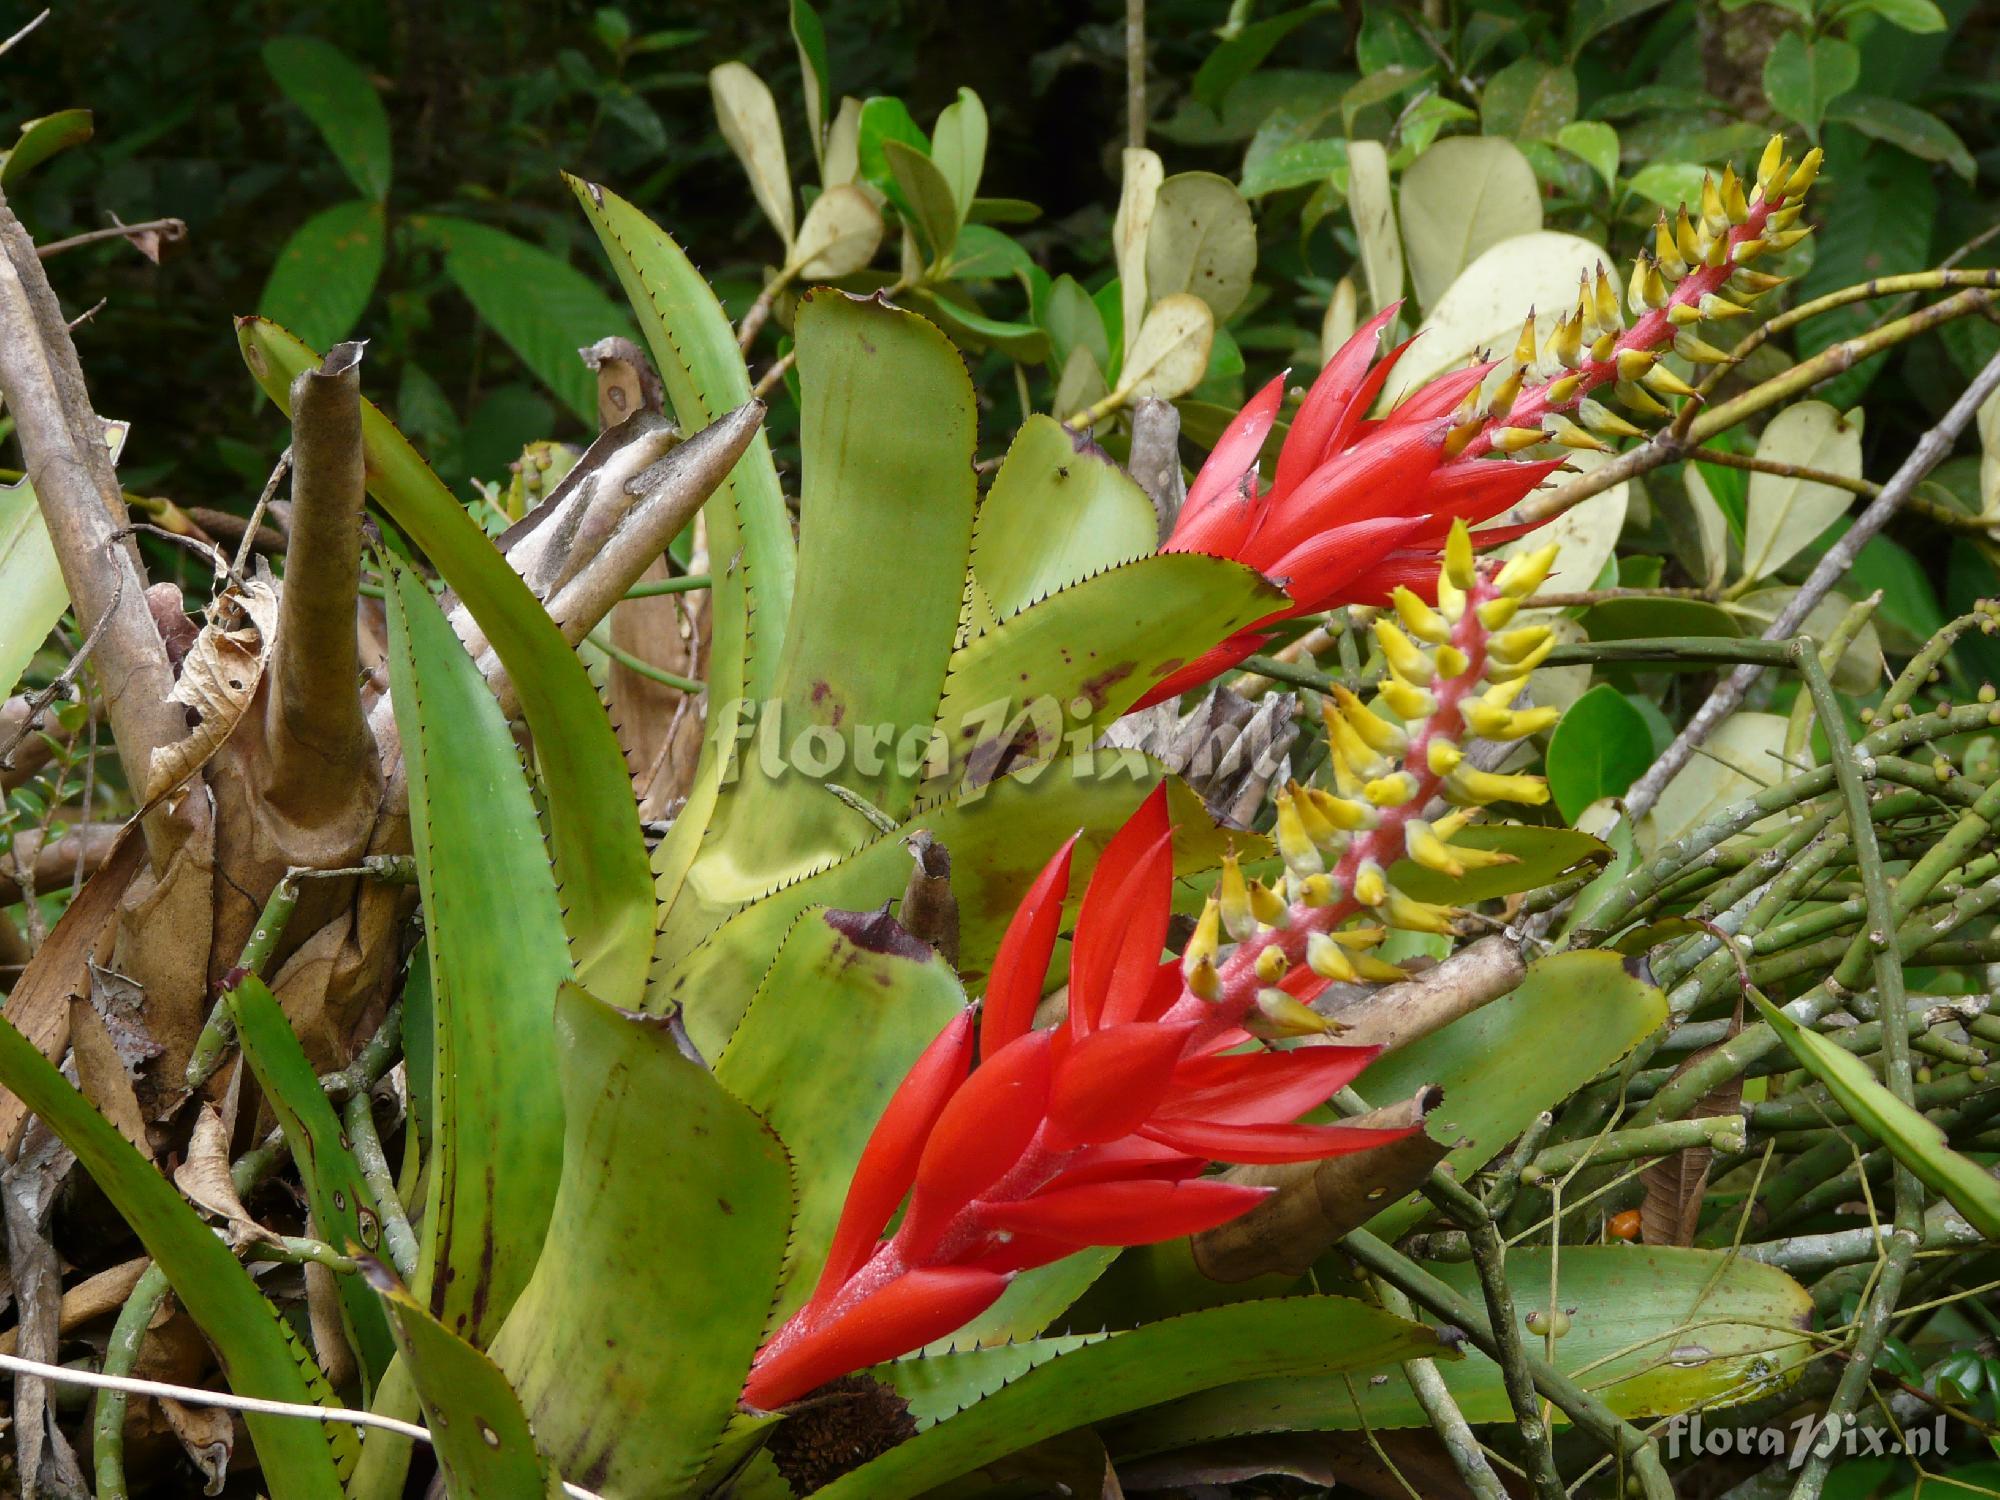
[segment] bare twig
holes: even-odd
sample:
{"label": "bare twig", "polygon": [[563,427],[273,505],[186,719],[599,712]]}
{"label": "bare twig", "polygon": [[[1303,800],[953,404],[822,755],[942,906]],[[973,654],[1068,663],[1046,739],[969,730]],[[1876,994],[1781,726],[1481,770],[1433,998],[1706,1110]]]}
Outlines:
{"label": "bare twig", "polygon": [[[241,531],[238,548],[234,560],[234,572],[240,576],[248,563],[251,549],[260,542],[261,522],[285,476],[290,470],[293,458],[293,449],[288,445],[275,464],[247,520],[240,521]],[[286,546],[287,538],[277,538],[278,547]]]}
{"label": "bare twig", "polygon": [[[1765,641],[1780,641],[1792,636],[1811,611],[1851,569],[1862,546],[1882,528],[1916,486],[1950,451],[1959,435],[1995,389],[2000,389],[2000,356],[1995,356],[1940,420],[1923,438],[1846,533],[1826,552],[1802,586],[1763,634]],[[1744,663],[1722,680],[1661,756],[1626,795],[1627,816],[1635,823],[1652,809],[1666,786],[1719,724],[1738,708],[1764,668],[1757,663]]]}
{"label": "bare twig", "polygon": [[47,259],[65,251],[113,239],[133,239],[146,234],[158,234],[163,243],[175,243],[186,236],[186,223],[180,219],[168,217],[131,224],[117,224],[97,230],[89,231],[37,246],[38,258]]}
{"label": "bare twig", "polygon": [[182,707],[169,700],[174,675],[145,599],[145,584],[135,547],[109,545],[126,512],[100,420],[93,411],[67,326],[28,236],[0,195],[0,389],[15,420],[29,474],[78,617],[105,622],[93,660],[104,686],[107,711],[130,785],[145,785],[153,751],[176,742],[187,733]]}
{"label": "bare twig", "polygon": [[0,57],[4,55],[46,21],[52,12],[46,8],[2,42],[0,40]]}
{"label": "bare twig", "polygon": [[1126,23],[1125,27],[1127,90],[1127,145],[1134,149],[1143,149],[1146,143],[1148,113],[1147,104],[1146,0],[1126,0]]}

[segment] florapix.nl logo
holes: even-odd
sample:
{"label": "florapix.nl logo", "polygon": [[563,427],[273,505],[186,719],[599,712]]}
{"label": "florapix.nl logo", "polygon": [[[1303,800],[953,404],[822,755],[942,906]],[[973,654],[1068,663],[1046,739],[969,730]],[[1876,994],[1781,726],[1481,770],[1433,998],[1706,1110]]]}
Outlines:
{"label": "florapix.nl logo", "polygon": [[1790,1468],[1797,1469],[1813,1458],[1927,1457],[1943,1453],[1947,1442],[1946,1418],[1940,1414],[1929,1423],[1890,1428],[1846,1414],[1827,1417],[1809,1414],[1788,1425],[1749,1427],[1704,1423],[1700,1412],[1672,1417],[1659,1438],[1667,1460],[1702,1457],[1782,1457]]}

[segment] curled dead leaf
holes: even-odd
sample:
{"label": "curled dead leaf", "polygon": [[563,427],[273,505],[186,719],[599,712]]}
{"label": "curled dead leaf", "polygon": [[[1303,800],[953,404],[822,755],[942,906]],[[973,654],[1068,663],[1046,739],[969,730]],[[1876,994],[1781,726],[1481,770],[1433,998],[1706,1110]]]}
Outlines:
{"label": "curled dead leaf", "polygon": [[272,1241],[277,1238],[250,1217],[234,1187],[230,1169],[228,1130],[213,1106],[203,1104],[191,1135],[187,1157],[172,1175],[175,1186],[197,1207],[227,1222],[227,1237],[233,1249],[254,1240]]}
{"label": "curled dead leaf", "polygon": [[186,739],[153,750],[144,798],[149,806],[160,801],[198,772],[226,739],[242,717],[258,685],[274,639],[278,615],[278,591],[270,579],[259,579],[227,587],[211,605],[207,620],[188,652],[170,699],[194,710],[198,721]]}

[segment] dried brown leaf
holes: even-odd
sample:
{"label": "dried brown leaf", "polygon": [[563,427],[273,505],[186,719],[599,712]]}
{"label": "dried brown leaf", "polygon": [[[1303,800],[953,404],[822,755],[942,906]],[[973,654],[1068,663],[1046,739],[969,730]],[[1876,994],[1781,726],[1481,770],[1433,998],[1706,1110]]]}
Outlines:
{"label": "dried brown leaf", "polygon": [[228,1412],[217,1408],[185,1405],[171,1398],[160,1397],[159,1404],[161,1411],[192,1462],[205,1477],[204,1496],[217,1496],[222,1493],[227,1477],[235,1439],[235,1423]]}
{"label": "dried brown leaf", "polygon": [[231,1177],[228,1132],[219,1114],[211,1105],[203,1104],[189,1141],[188,1155],[172,1176],[176,1186],[195,1206],[227,1222],[229,1239],[233,1247],[255,1240],[272,1240],[276,1238],[251,1218],[237,1194]]}
{"label": "dried brown leaf", "polygon": [[273,583],[260,579],[229,586],[210,607],[209,618],[191,646],[169,698],[194,711],[198,721],[186,739],[153,750],[144,794],[147,805],[154,805],[199,772],[240,721],[260,681],[275,634],[279,599]]}
{"label": "dried brown leaf", "polygon": [[[1640,1175],[1644,1196],[1640,1205],[1642,1243],[1686,1247],[1693,1246],[1714,1153],[1709,1147],[1690,1147],[1649,1164]],[[1739,1073],[1698,1102],[1688,1113],[1688,1118],[1713,1118],[1735,1114],[1741,1109],[1743,1084]],[[1713,1046],[1692,1053],[1675,1069],[1676,1078],[1716,1050]],[[1740,996],[1728,1036],[1737,1035],[1744,1022]]]}

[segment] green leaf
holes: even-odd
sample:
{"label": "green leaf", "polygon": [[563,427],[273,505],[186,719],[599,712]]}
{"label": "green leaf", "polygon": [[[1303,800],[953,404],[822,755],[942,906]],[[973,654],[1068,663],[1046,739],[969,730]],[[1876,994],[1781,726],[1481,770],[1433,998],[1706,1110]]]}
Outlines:
{"label": "green leaf", "polygon": [[1860,76],[1860,54],[1851,43],[1826,36],[1810,42],[1798,31],[1788,31],[1781,35],[1764,61],[1763,80],[1766,96],[1776,110],[1803,126],[1814,138],[1831,102],[1854,87]]}
{"label": "green leaf", "polygon": [[910,304],[949,334],[955,342],[973,350],[998,349],[1017,363],[1032,365],[1046,362],[1050,345],[1045,331],[1032,324],[989,317],[937,288],[908,293]]}
{"label": "green leaf", "polygon": [[1219,324],[1237,310],[1248,293],[1257,258],[1255,227],[1250,210],[1235,185],[1213,173],[1189,172],[1166,178],[1159,189],[1147,243],[1147,293],[1154,304],[1175,293],[1191,293],[1207,303]]}
{"label": "green leaf", "polygon": [[2000,1184],[1978,1163],[1952,1149],[1941,1126],[1895,1096],[1862,1059],[1798,1023],[1754,988],[1748,991],[1755,1005],[1803,1067],[1821,1082],[1849,1117],[1928,1186],[1946,1198],[1987,1239],[2000,1238]]}
{"label": "green leaf", "polygon": [[1619,797],[1650,767],[1653,757],[1651,739],[1645,719],[1624,694],[1608,684],[1599,684],[1586,692],[1566,709],[1550,739],[1546,757],[1546,771],[1553,800],[1565,819],[1573,823],[1585,807],[1602,797]]}
{"label": "green leaf", "polygon": [[545,1465],[516,1394],[497,1365],[479,1350],[443,1326],[378,1261],[365,1263],[371,1280],[388,1306],[397,1347],[411,1375],[449,1495],[467,1500],[499,1500],[562,1495],[560,1483]]}
{"label": "green leaf", "polygon": [[[655,906],[630,778],[615,736],[583,665],[527,586],[379,409],[363,400],[363,441],[369,492],[394,523],[422,550],[469,609],[509,673],[533,737],[547,800],[550,841],[576,973],[618,1000],[637,1003],[653,938]],[[288,413],[290,381],[319,360],[314,352],[268,320],[243,319],[237,329],[244,358],[267,396]]]}
{"label": "green leaf", "polygon": [[329,42],[303,35],[273,38],[262,48],[263,63],[285,95],[312,120],[354,186],[367,198],[379,203],[386,200],[392,176],[392,147],[387,113],[368,75],[341,50]]}
{"label": "green leaf", "polygon": [[1225,97],[1236,84],[1253,72],[1292,31],[1315,15],[1338,10],[1338,6],[1329,0],[1319,1],[1245,24],[1233,36],[1221,42],[1204,59],[1194,76],[1190,90],[1195,100],[1213,109],[1219,109]]}
{"label": "green leaf", "polygon": [[386,243],[384,211],[379,203],[354,199],[322,210],[297,228],[279,252],[258,302],[260,313],[297,330],[301,338],[317,347],[328,347],[348,337],[365,312],[382,269]]}
{"label": "green leaf", "polygon": [[613,1495],[675,1495],[702,1467],[734,1410],[752,1355],[763,1338],[793,1202],[786,1157],[775,1136],[702,1067],[681,1055],[668,1020],[624,1013],[566,985],[556,1003],[557,1062],[567,1118],[561,1182],[544,1257],[491,1350],[522,1402],[539,1444],[558,1469]]}
{"label": "green leaf", "polygon": [[[687,433],[701,429],[750,399],[750,381],[732,328],[710,288],[676,243],[628,202],[600,187],[572,177],[569,184],[599,237],[638,318],[676,420]],[[740,557],[740,566],[724,566],[710,594],[714,625],[708,682],[712,704],[770,696],[790,607],[796,560],[790,517],[779,485],[767,435],[759,432],[725,484],[705,505],[711,557],[725,561]],[[663,841],[656,861],[665,897],[692,851],[687,841],[700,834],[699,819],[688,820],[689,835]]]}
{"label": "green leaf", "polygon": [[[1799,280],[1796,295],[1801,303],[1874,277],[1919,270],[1932,263],[1932,243],[1939,216],[1939,194],[1931,172],[1913,169],[1905,153],[1873,146],[1857,157],[1841,143],[1862,144],[1837,131],[1829,140],[1835,154],[1822,189],[1815,189],[1815,214],[1821,219],[1812,266]],[[1801,359],[1871,327],[1877,313],[1863,305],[1838,308],[1802,323],[1793,337]],[[1858,402],[1886,361],[1878,354],[1818,387],[1818,397],[1844,409]]]}
{"label": "green leaf", "polygon": [[976,516],[971,549],[973,584],[988,613],[974,623],[980,630],[1045,596],[1107,568],[1148,555],[1156,549],[1159,524],[1150,499],[1103,450],[1050,417],[1032,415],[1014,439]]}
{"label": "green leaf", "polygon": [[32,486],[25,478],[10,486],[0,486],[0,696],[11,691],[69,605],[66,586]]}
{"label": "green leaf", "polygon": [[534,1267],[555,1195],[563,1129],[562,1103],[548,1062],[554,995],[570,974],[562,917],[533,802],[511,734],[483,679],[420,580],[398,567],[388,599],[393,700],[408,775],[411,828],[425,910],[434,990],[432,1080],[435,1120],[418,1285],[449,1329],[479,1345],[488,1343]]}
{"label": "green leaf", "polygon": [[[1739,637],[1743,632],[1735,618],[1719,606],[1695,599],[1658,598],[1654,599],[1614,599],[1589,607],[1579,619],[1587,635],[1594,643],[1667,637]],[[1693,670],[1712,671],[1712,664],[1699,664]],[[1662,670],[1657,664],[1648,664],[1648,670]]]}
{"label": "green leaf", "polygon": [[[1073,888],[1080,891],[1097,854],[1163,774],[1158,764],[1134,752],[1093,751],[977,789],[960,788],[845,858],[754,900],[707,908],[705,921],[664,934],[656,1004],[681,1004],[690,1035],[703,1055],[714,1055],[726,1042],[792,926],[811,905],[865,910],[900,896],[908,881],[911,857],[903,841],[925,830],[953,854],[954,891],[960,911],[960,976],[972,988],[983,982],[1003,931],[1031,882],[1063,839],[1083,830],[1074,863]],[[1183,873],[1214,867],[1226,844],[1196,797],[1177,781],[1169,781],[1177,866]]]}
{"label": "green leaf", "polygon": [[938,266],[948,260],[956,239],[959,212],[951,183],[937,165],[922,152],[896,139],[883,142],[884,158],[900,191],[900,202],[909,206],[906,215],[916,232],[927,265]]}
{"label": "green leaf", "polygon": [[1082,348],[1090,353],[1101,372],[1112,370],[1111,342],[1102,316],[1088,292],[1073,278],[1065,274],[1054,278],[1038,319],[1050,335],[1051,363],[1059,370],[1066,366],[1074,350]]}
{"label": "green leaf", "polygon": [[956,208],[955,228],[964,224],[974,204],[984,165],[988,139],[988,119],[978,95],[969,88],[960,87],[955,101],[941,112],[933,130],[930,158],[949,184]]}
{"label": "green leaf", "polygon": [[857,139],[857,159],[859,175],[884,194],[905,214],[913,212],[912,206],[902,194],[884,149],[888,142],[899,142],[923,155],[929,155],[930,143],[901,100],[877,95],[862,104]]}
{"label": "green leaf", "polygon": [[1343,139],[1318,139],[1293,143],[1259,156],[1254,163],[1246,163],[1238,189],[1246,199],[1303,186],[1332,182],[1343,195],[1346,190],[1348,167],[1347,142]]}
{"label": "green leaf", "polygon": [[789,13],[790,29],[799,58],[807,123],[816,162],[824,169],[829,102],[833,96],[824,26],[820,16],[809,0],[790,0]]}
{"label": "green leaf", "polygon": [[[1410,1097],[1426,1083],[1443,1086],[1446,1101],[1425,1126],[1434,1139],[1453,1144],[1443,1169],[1465,1182],[1545,1110],[1553,1107],[1618,1060],[1666,1021],[1666,1000],[1659,989],[1635,977],[1618,954],[1599,949],[1552,955],[1535,961],[1514,993],[1376,1060],[1357,1082],[1356,1089],[1369,1102],[1383,1106]],[[1391,1205],[1366,1225],[1371,1232],[1392,1241],[1408,1231],[1430,1210],[1421,1196]]]}
{"label": "green leaf", "polygon": [[910,810],[924,768],[895,749],[911,729],[923,736],[935,716],[963,596],[976,496],[972,459],[976,426],[974,392],[962,358],[937,328],[911,313],[823,289],[802,299],[795,327],[804,402],[801,417],[800,573],[794,609],[810,627],[788,633],[771,702],[748,706],[756,721],[780,741],[776,766],[762,754],[742,756],[742,781],[722,799],[711,840],[716,856],[701,866],[709,894],[731,889],[745,900],[855,849],[872,837],[869,821],[824,789],[831,780],[899,820]]}
{"label": "green leaf", "polygon": [[1827,121],[1848,125],[1866,135],[1889,143],[1922,160],[1944,163],[1969,184],[1975,180],[1977,168],[1972,155],[1958,135],[1936,115],[1899,100],[1876,95],[1850,93],[1833,102],[1826,111]]}
{"label": "green leaf", "polygon": [[1564,125],[1556,134],[1555,141],[1558,146],[1585,161],[1603,181],[1607,189],[1615,188],[1620,157],[1619,137],[1613,127],[1600,121],[1585,120]]}
{"label": "green leaf", "polygon": [[490,226],[443,215],[424,218],[422,228],[444,248],[446,274],[525,365],[581,419],[596,423],[596,379],[577,356],[577,350],[609,335],[631,333],[630,319],[589,278],[562,259]]}
{"label": "green leaf", "polygon": [[1553,66],[1533,57],[1523,57],[1495,72],[1479,95],[1484,133],[1522,140],[1552,140],[1576,118],[1578,87],[1575,73],[1566,66]]}
{"label": "green leaf", "polygon": [[960,230],[948,273],[953,280],[995,280],[1008,277],[1030,280],[1036,268],[1032,258],[1017,240],[984,224],[968,222]]}
{"label": "green leaf", "polygon": [[[1554,1266],[1547,1248],[1511,1246],[1504,1266],[1519,1314],[1554,1304],[1570,1313],[1569,1331],[1553,1344],[1552,1361],[1622,1418],[1641,1419],[1742,1402],[1775,1393],[1796,1377],[1811,1355],[1812,1296],[1781,1271],[1717,1251],[1648,1246],[1564,1245]],[[1343,1431],[1424,1426],[1428,1421],[1401,1371],[1385,1365],[1381,1376],[1268,1380],[1220,1387],[1102,1429],[1107,1445],[1122,1460],[1223,1436],[1270,1431]],[[1455,1401],[1472,1424],[1513,1422],[1500,1367],[1470,1348],[1462,1361],[1437,1366]],[[1461,1262],[1423,1267],[1476,1305],[1483,1305],[1474,1266]]]}
{"label": "green leaf", "polygon": [[[168,1278],[180,1302],[216,1350],[232,1390],[241,1395],[295,1403],[333,1405],[335,1396],[310,1356],[231,1251],[175,1189],[12,1025],[0,1020],[0,1082],[52,1128],[67,1145]],[[359,1449],[351,1428],[253,1413],[245,1416],[271,1500],[341,1500],[343,1479]]]}
{"label": "green leaf", "polygon": [[[315,1071],[279,1004],[262,981],[252,974],[225,996],[245,1058],[281,1126],[312,1210],[313,1234],[350,1253],[381,1254],[381,1218],[378,1206]],[[346,1331],[371,1391],[384,1372],[394,1351],[388,1324],[379,1301],[359,1274],[341,1274],[335,1278]]]}
{"label": "green leaf", "polygon": [[1851,0],[1835,9],[1832,19],[1836,24],[1857,16],[1874,15],[1907,32],[1918,34],[1933,34],[1945,31],[1948,23],[1942,9],[1931,0]]}
{"label": "green leaf", "polygon": [[814,908],[791,931],[714,1070],[717,1081],[775,1130],[792,1162],[797,1201],[773,1323],[787,1317],[806,1300],[818,1280],[857,1162],[885,1106],[918,1056],[966,1004],[951,965],[887,916]]}
{"label": "green leaf", "polygon": [[1466,267],[1502,240],[1540,230],[1542,222],[1541,192],[1526,157],[1509,141],[1491,137],[1450,137],[1437,141],[1403,172],[1399,200],[1403,242],[1408,256],[1413,290],[1419,303],[1428,310]]}
{"label": "green leaf", "polygon": [[1393,66],[1366,74],[1343,93],[1340,103],[1343,130],[1351,139],[1357,136],[1357,122],[1366,111],[1375,106],[1386,104],[1427,83],[1437,72],[1434,63],[1421,66]]}
{"label": "green leaf", "polygon": [[873,1373],[905,1392],[929,1422],[918,1435],[818,1492],[829,1500],[891,1500],[918,1495],[1037,1441],[1092,1423],[1249,1377],[1288,1380],[1358,1368],[1414,1355],[1450,1360],[1453,1351],[1430,1329],[1343,1297],[1302,1297],[1252,1302],[1195,1313],[1096,1339],[1061,1339],[1047,1353],[1031,1345],[938,1356],[880,1366]]}
{"label": "green leaf", "polygon": [[1282,593],[1249,568],[1223,559],[1181,553],[1151,556],[1107,570],[1014,613],[952,654],[936,720],[945,737],[953,773],[964,770],[973,786],[989,780],[1013,752],[1040,761],[1058,753],[1057,740],[1111,722],[1166,675],[1235,631],[1284,607]]}
{"label": "green leaf", "polygon": [[84,109],[70,109],[22,122],[15,145],[0,154],[0,188],[12,190],[37,166],[57,153],[88,141],[92,137],[94,126],[91,111]]}
{"label": "green leaf", "polygon": [[1634,174],[1627,185],[1628,193],[1635,194],[1672,212],[1683,203],[1699,204],[1702,179],[1708,175],[1707,168],[1695,163],[1672,161],[1655,161],[1647,164]]}
{"label": "green leaf", "polygon": [[1611,855],[1607,846],[1593,836],[1570,829],[1495,823],[1470,827],[1453,836],[1451,843],[1475,849],[1496,850],[1512,855],[1517,863],[1472,870],[1457,878],[1424,868],[1407,859],[1397,861],[1390,869],[1390,880],[1400,890],[1417,899],[1445,903],[1469,903],[1541,888],[1569,874],[1582,872],[1606,863]]}

